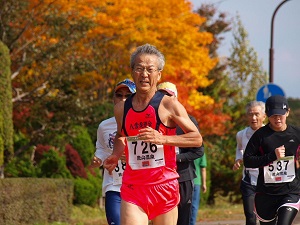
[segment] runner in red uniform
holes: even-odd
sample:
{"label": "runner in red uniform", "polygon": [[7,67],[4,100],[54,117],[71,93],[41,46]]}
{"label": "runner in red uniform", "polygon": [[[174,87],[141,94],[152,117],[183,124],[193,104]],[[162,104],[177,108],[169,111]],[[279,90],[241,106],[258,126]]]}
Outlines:
{"label": "runner in red uniform", "polygon": [[[110,171],[114,169],[120,156],[125,151],[127,164],[123,177],[121,192],[122,203],[121,204],[121,221],[122,225],[130,225],[135,224],[144,225],[148,225],[148,219],[152,220],[153,225],[175,225],[178,217],[177,206],[180,199],[176,168],[176,161],[175,146],[182,147],[197,147],[202,145],[202,138],[197,128],[191,120],[182,104],[175,98],[168,96],[156,91],[157,82],[159,81],[165,62],[163,54],[151,45],[147,44],[137,48],[131,56],[132,77],[136,85],[136,94],[131,97],[124,103],[117,104],[114,111],[118,127],[112,155],[107,158],[104,163],[104,167]],[[181,135],[176,135],[176,125],[180,126],[185,133]]]}

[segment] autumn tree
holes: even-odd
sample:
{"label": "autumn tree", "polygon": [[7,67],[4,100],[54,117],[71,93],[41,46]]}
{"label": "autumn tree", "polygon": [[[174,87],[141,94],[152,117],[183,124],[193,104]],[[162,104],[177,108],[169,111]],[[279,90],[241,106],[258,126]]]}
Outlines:
{"label": "autumn tree", "polygon": [[222,12],[218,12],[216,7],[212,4],[202,4],[200,8],[196,12],[202,17],[206,18],[205,22],[203,22],[199,28],[199,32],[203,32],[203,31],[211,33],[213,36],[213,40],[208,46],[210,58],[218,58],[217,64],[210,70],[208,74],[208,78],[213,82],[208,86],[204,87],[200,87],[196,90],[206,96],[210,96],[215,102],[208,107],[200,107],[197,110],[199,120],[201,127],[204,127],[203,133],[207,140],[211,140],[213,144],[212,138],[215,137],[219,138],[225,135],[228,129],[230,129],[230,125],[229,121],[231,120],[230,116],[227,113],[223,106],[227,98],[230,94],[230,90],[228,90],[227,86],[226,76],[224,76],[224,72],[226,68],[227,64],[227,60],[224,60],[224,58],[220,57],[217,51],[221,44],[224,38],[223,35],[231,29],[230,25],[231,25],[227,18],[226,14]]}
{"label": "autumn tree", "polygon": [[[211,34],[207,32],[198,32],[198,28],[205,19],[191,12],[191,6],[189,2],[181,1],[177,0],[176,2],[162,1],[144,1],[139,3],[139,7],[137,9],[136,4],[123,1],[116,1],[106,8],[105,15],[99,14],[99,26],[86,38],[95,43],[103,43],[98,39],[108,38],[105,29],[101,29],[101,26],[108,27],[114,35],[110,42],[107,42],[105,48],[98,49],[96,45],[94,49],[94,57],[97,68],[100,68],[99,63],[109,59],[110,65],[114,65],[114,67],[110,66],[110,71],[105,71],[109,79],[105,82],[114,81],[118,73],[124,76],[130,76],[129,63],[129,56],[136,46],[146,43],[150,43],[157,46],[165,55],[167,63],[164,69],[162,81],[168,80],[176,83],[179,88],[182,87],[182,98],[188,100],[187,104],[202,105],[210,105],[214,101],[208,96],[204,96],[197,92],[197,88],[207,86],[212,82],[206,78],[209,71],[215,65],[216,59],[209,58],[207,46],[212,40]],[[110,53],[103,54],[104,49]]]}
{"label": "autumn tree", "polygon": [[213,103],[213,99],[197,91],[200,87],[206,87],[213,82],[206,76],[215,65],[218,60],[210,57],[207,45],[212,42],[212,35],[208,32],[199,32],[199,27],[206,19],[192,12],[190,3],[182,0],[170,1],[148,0],[140,2],[137,7],[135,0],[114,0],[109,2],[92,0],[66,1],[62,0],[30,1],[21,1],[6,0],[0,10],[0,38],[9,47],[12,63],[13,107],[15,131],[22,134],[29,140],[16,151],[18,157],[22,151],[38,144],[57,146],[62,149],[68,142],[72,136],[72,127],[77,125],[92,127],[90,135],[96,135],[96,127],[100,121],[112,115],[112,104],[111,100],[113,88],[118,81],[126,77],[130,77],[129,58],[131,53],[137,46],[147,43],[155,45],[165,54],[167,63],[163,73],[163,80],[178,80],[177,85],[185,89],[182,93],[182,98],[186,99],[191,111],[197,111],[198,107],[207,108]]}
{"label": "autumn tree", "polygon": [[228,82],[229,82],[226,76],[226,69],[228,65],[228,61],[226,56],[220,56],[218,51],[224,39],[223,35],[231,30],[231,21],[229,21],[227,14],[223,12],[219,12],[214,4],[202,4],[200,8],[197,11],[198,14],[206,18],[206,21],[200,26],[200,31],[204,30],[213,34],[213,42],[209,46],[209,54],[213,57],[218,58],[218,62],[214,68],[209,72],[208,77],[215,82],[207,87],[202,89],[201,91],[215,99],[215,101],[224,104],[226,100],[231,94],[231,90],[227,86]]}
{"label": "autumn tree", "polygon": [[68,125],[73,123],[90,125],[98,123],[101,117],[89,117],[100,103],[104,103],[110,99],[113,88],[117,81],[130,76],[129,61],[130,52],[137,46],[147,42],[155,45],[166,55],[167,63],[164,73],[164,79],[185,77],[185,82],[180,81],[182,85],[188,85],[189,102],[195,105],[210,105],[212,101],[209,96],[202,96],[195,90],[200,87],[204,87],[212,83],[207,77],[208,72],[215,65],[216,60],[209,57],[206,45],[212,41],[212,35],[207,32],[198,32],[198,27],[205,20],[198,15],[192,12],[190,3],[182,0],[172,1],[142,1],[137,8],[135,1],[118,0],[107,2],[102,2],[90,0],[72,2],[60,0],[49,1],[25,1],[21,3],[14,1],[6,1],[1,12],[2,19],[0,28],[3,40],[9,47],[11,52],[13,74],[12,78],[14,94],[13,98],[14,106],[14,120],[17,128],[30,136],[33,142],[52,139],[58,130],[68,133]]}
{"label": "autumn tree", "polygon": [[83,117],[86,113],[78,91],[72,84],[74,79],[74,75],[86,71],[84,60],[83,60],[85,52],[82,45],[78,46],[79,42],[93,24],[93,20],[89,17],[90,13],[85,13],[84,2],[76,2],[76,9],[72,10],[75,3],[62,1],[5,1],[1,11],[1,37],[11,51],[12,67],[13,74],[12,74],[14,113],[14,122],[16,131],[20,131],[32,139],[28,144],[29,146],[38,142],[47,144],[57,133],[57,131],[68,133],[68,125],[82,123]]}
{"label": "autumn tree", "polygon": [[[228,178],[229,174],[227,161],[231,151],[225,151],[224,141],[227,137],[229,132],[232,128],[230,112],[226,106],[227,97],[232,93],[230,89],[228,89],[228,84],[229,80],[226,75],[226,69],[228,65],[228,61],[227,58],[218,54],[218,50],[221,45],[224,38],[223,35],[231,30],[231,21],[229,21],[227,13],[219,12],[214,4],[202,4],[200,8],[197,11],[198,14],[206,18],[206,20],[200,27],[200,31],[206,31],[213,34],[213,42],[209,46],[209,53],[211,57],[218,58],[218,62],[214,68],[208,74],[209,79],[214,81],[212,84],[199,90],[205,94],[211,96],[214,100],[215,103],[213,109],[204,110],[204,117],[206,121],[209,121],[209,125],[214,132],[207,133],[205,137],[205,148],[208,160],[208,166],[207,173],[209,178],[208,183],[209,192],[201,196],[202,202],[206,202],[212,205],[217,194],[227,194],[231,187],[223,187],[223,180]],[[200,123],[200,128],[202,125],[202,120]]]}

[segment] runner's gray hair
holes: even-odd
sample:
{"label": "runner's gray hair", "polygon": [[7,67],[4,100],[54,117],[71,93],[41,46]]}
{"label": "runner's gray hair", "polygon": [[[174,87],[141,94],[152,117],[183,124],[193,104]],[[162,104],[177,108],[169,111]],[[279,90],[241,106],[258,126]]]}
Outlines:
{"label": "runner's gray hair", "polygon": [[260,107],[262,112],[265,113],[265,103],[261,101],[250,101],[246,106],[246,113],[248,113],[251,108],[258,106]]}
{"label": "runner's gray hair", "polygon": [[131,69],[133,69],[135,65],[135,61],[139,54],[144,54],[155,55],[158,57],[158,61],[159,65],[158,66],[158,70],[163,70],[165,63],[165,58],[163,54],[154,46],[149,44],[144,44],[146,45],[139,46],[131,55],[130,61],[130,65]]}

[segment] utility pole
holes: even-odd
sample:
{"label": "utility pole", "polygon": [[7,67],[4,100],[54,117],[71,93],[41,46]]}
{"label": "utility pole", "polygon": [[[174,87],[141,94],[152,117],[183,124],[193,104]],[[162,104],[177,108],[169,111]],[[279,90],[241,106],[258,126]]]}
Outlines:
{"label": "utility pole", "polygon": [[269,53],[269,83],[273,83],[274,78],[273,71],[274,54],[273,45],[273,40],[274,26],[274,22],[275,16],[280,7],[285,3],[289,1],[290,0],[284,0],[278,5],[274,12],[272,16],[271,25],[271,43]]}

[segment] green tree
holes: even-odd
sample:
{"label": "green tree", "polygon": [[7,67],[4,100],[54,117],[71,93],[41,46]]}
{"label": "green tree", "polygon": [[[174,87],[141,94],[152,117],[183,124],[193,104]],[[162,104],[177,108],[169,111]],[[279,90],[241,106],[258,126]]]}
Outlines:
{"label": "green tree", "polygon": [[245,29],[239,16],[237,16],[234,25],[233,36],[234,40],[231,46],[231,54],[229,58],[229,72],[231,88],[235,89],[237,94],[230,99],[236,104],[242,102],[246,102],[250,101],[255,100],[257,91],[260,87],[268,82],[267,72],[263,69],[262,62],[258,58],[257,53],[254,48],[249,45],[248,35]]}
{"label": "green tree", "polygon": [[289,116],[287,120],[287,123],[292,125],[299,126],[300,128],[300,119],[299,121],[300,115],[300,99],[292,98],[288,98],[288,100],[289,106],[291,110]]}
{"label": "green tree", "polygon": [[[4,177],[4,164],[10,160],[13,155],[13,131],[12,108],[12,100],[11,78],[10,80],[11,72],[10,67],[11,63],[9,54],[9,50],[5,44],[0,41],[0,177]],[[4,157],[5,154],[5,159]]]}
{"label": "green tree", "polygon": [[[253,47],[250,46],[247,32],[243,26],[239,16],[237,16],[233,23],[233,40],[231,49],[231,53],[228,59],[228,65],[226,72],[227,87],[231,90],[231,93],[227,100],[225,107],[232,119],[231,122],[231,128],[222,141],[218,145],[220,153],[222,153],[222,158],[219,162],[215,161],[214,169],[216,167],[220,169],[219,172],[224,175],[223,180],[231,180],[230,185],[220,185],[221,180],[217,179],[213,180],[212,182],[217,191],[221,191],[225,195],[230,195],[230,199],[233,201],[240,200],[238,197],[240,193],[238,185],[242,174],[233,172],[231,168],[235,158],[235,154],[236,142],[235,138],[237,132],[248,125],[245,115],[245,107],[248,102],[256,99],[256,93],[259,88],[267,82],[267,75],[262,66],[262,62],[258,60],[257,54]],[[221,177],[219,173],[216,173],[217,177]]]}
{"label": "green tree", "polygon": [[[236,143],[235,138],[236,132],[246,125],[244,108],[247,101],[255,99],[254,93],[266,80],[266,72],[264,72],[255,51],[249,44],[247,33],[242,25],[239,17],[232,21],[227,20],[228,15],[222,12],[218,12],[216,8],[213,4],[202,4],[197,13],[207,18],[206,22],[201,25],[200,30],[208,31],[213,34],[214,40],[209,46],[211,56],[219,58],[218,64],[210,72],[208,77],[214,81],[210,86],[199,90],[213,97],[215,101],[220,103],[221,107],[219,110],[228,115],[230,119],[226,123],[227,127],[226,131],[221,135],[209,135],[205,136],[206,149],[209,166],[208,170],[211,177],[211,185],[208,199],[208,203],[213,204],[217,193],[225,196],[230,195],[230,199],[233,201],[237,200],[240,193],[238,184],[241,177],[241,173],[234,173],[231,168],[235,158],[235,151]],[[226,57],[219,57],[218,50],[223,40],[223,35],[227,32],[231,31],[232,27],[234,40],[232,44],[232,50],[230,56]],[[224,182],[224,180],[229,180],[233,182]]]}
{"label": "green tree", "polygon": [[232,111],[231,115],[232,115],[236,131],[247,125],[244,115],[245,115],[245,107],[248,102],[256,99],[256,95],[257,91],[260,87],[268,82],[267,72],[263,68],[262,61],[258,60],[257,53],[254,48],[250,46],[247,32],[243,26],[242,22],[238,15],[234,23],[233,38],[231,54],[229,58],[229,63],[228,72],[229,80],[228,87],[233,90],[235,94],[230,96],[228,103]]}

